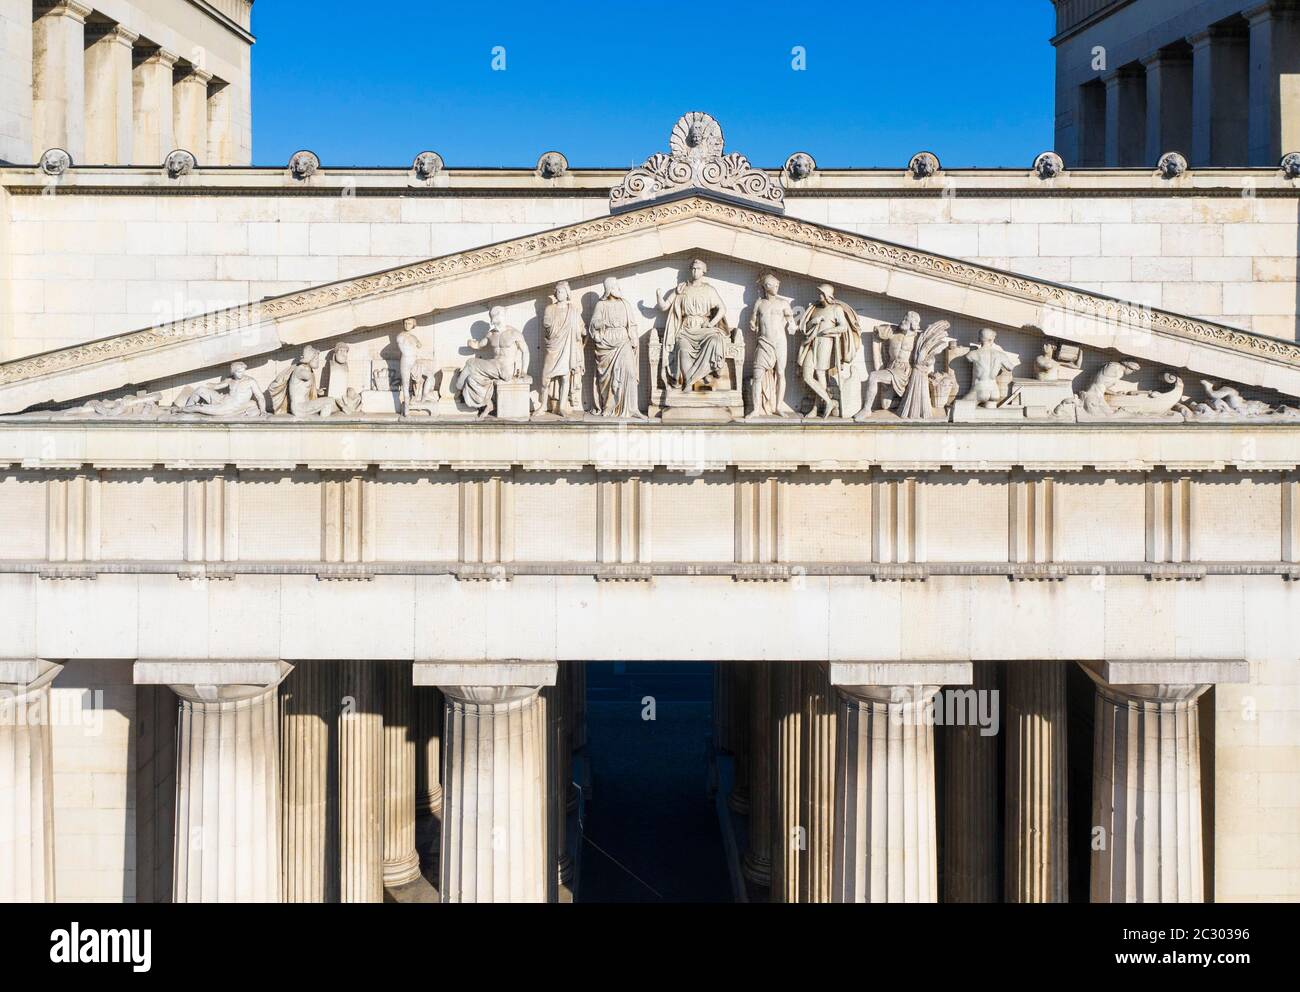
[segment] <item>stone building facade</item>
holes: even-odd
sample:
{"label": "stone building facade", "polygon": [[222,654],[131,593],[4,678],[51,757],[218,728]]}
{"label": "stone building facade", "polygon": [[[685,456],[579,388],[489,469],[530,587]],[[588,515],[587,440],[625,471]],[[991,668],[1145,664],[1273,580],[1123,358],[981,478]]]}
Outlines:
{"label": "stone building facade", "polygon": [[0,162],[23,164],[38,162],[49,149],[63,150],[77,165],[161,165],[171,151],[183,149],[208,166],[245,165],[251,160],[251,0],[103,0],[95,5],[73,0],[4,0],[0,5]]}
{"label": "stone building facade", "polygon": [[[397,169],[336,169],[304,150],[283,168],[0,167],[0,687],[0,900],[376,901],[427,873],[445,901],[555,901],[568,882],[570,762],[583,740],[583,664],[596,660],[717,662],[715,744],[732,759],[730,807],[748,819],[743,871],[758,892],[780,901],[1106,901],[1295,900],[1300,893],[1300,353],[1297,337],[1297,176],[1282,167],[1085,169],[1047,152],[1021,170],[948,170],[926,153],[896,171],[825,170],[797,147],[783,168],[759,169],[726,145],[717,120],[694,111],[634,170],[574,170],[555,152],[528,169],[461,170],[430,151]],[[997,734],[975,716],[997,699]]]}
{"label": "stone building facade", "polygon": [[1275,166],[1283,155],[1300,147],[1300,8],[1285,0],[1055,0],[1057,16],[1056,149],[1067,161],[1081,167],[1154,167],[1163,154],[1177,150],[1196,166]]}

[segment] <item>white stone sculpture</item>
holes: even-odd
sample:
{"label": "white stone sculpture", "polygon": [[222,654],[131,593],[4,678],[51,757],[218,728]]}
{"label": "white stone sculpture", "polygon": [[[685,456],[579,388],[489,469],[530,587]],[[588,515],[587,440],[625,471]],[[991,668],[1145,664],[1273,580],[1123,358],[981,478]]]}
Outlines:
{"label": "white stone sculpture", "polygon": [[983,328],[980,332],[978,345],[969,349],[965,356],[972,366],[973,370],[971,389],[964,398],[983,408],[995,408],[1006,396],[1004,385],[1004,374],[1010,374],[1019,364],[1020,358],[996,344],[996,331],[990,328]]}
{"label": "white stone sculpture", "polygon": [[611,276],[604,281],[604,294],[597,303],[591,319],[590,330],[596,362],[593,401],[594,413],[608,417],[646,419],[639,406],[639,334],[633,305],[623,295],[617,279]]}
{"label": "white stone sculpture", "polygon": [[246,363],[237,360],[230,367],[230,376],[210,386],[202,386],[188,393],[183,393],[176,408],[181,412],[211,417],[237,419],[261,417],[268,413],[262,390],[248,371]]}
{"label": "white stone sculpture", "polygon": [[785,402],[786,372],[788,357],[788,338],[799,331],[799,318],[789,300],[778,295],[780,284],[776,276],[769,273],[760,280],[763,296],[755,303],[749,327],[757,337],[750,382],[750,411],[747,418],[792,416],[796,412]]}
{"label": "white stone sculpture", "polygon": [[1059,381],[1072,382],[1082,370],[1082,351],[1078,346],[1062,344],[1058,346],[1051,342],[1044,342],[1041,354],[1035,358],[1035,378],[1040,381]]}
{"label": "white stone sculpture", "polygon": [[291,157],[288,166],[288,172],[291,178],[301,181],[310,178],[320,169],[320,160],[316,154],[308,150],[300,150]]}
{"label": "white stone sculpture", "polygon": [[415,334],[416,322],[415,318],[406,318],[403,322],[403,331],[398,333],[395,342],[400,354],[398,376],[399,412],[404,416],[410,413],[413,405],[425,403],[428,398],[428,388],[436,371],[431,360],[419,358],[418,352],[422,345],[420,338]]}
{"label": "white stone sculpture", "polygon": [[1175,179],[1185,174],[1188,170],[1188,161],[1180,152],[1172,151],[1162,155],[1157,164],[1157,170],[1162,177],[1170,180]]}
{"label": "white stone sculpture", "polygon": [[930,152],[925,151],[917,153],[909,162],[908,171],[917,180],[933,177],[940,171],[941,166],[938,157]]}
{"label": "white stone sculpture", "polygon": [[714,286],[706,279],[707,265],[699,258],[692,262],[688,281],[681,283],[666,296],[656,289],[656,308],[668,314],[660,359],[662,377],[666,386],[682,391],[690,390],[700,384],[707,387],[715,384],[723,372],[731,334],[727,321],[725,305]]}
{"label": "white stone sculpture", "polygon": [[809,178],[816,171],[816,163],[812,156],[804,152],[796,152],[787,159],[783,171],[790,182],[801,182]]}
{"label": "white stone sculpture", "polygon": [[835,299],[835,288],[829,284],[820,284],[818,301],[804,311],[799,325],[803,338],[798,357],[802,380],[814,396],[813,407],[807,416],[816,417],[820,406],[822,420],[840,414],[844,406],[843,397],[833,398],[830,392],[830,379],[835,377],[841,390],[851,364],[861,348],[861,331],[856,311]]}
{"label": "white stone sculpture", "polygon": [[[526,417],[529,411],[528,394],[531,381],[527,374],[530,357],[528,345],[520,331],[504,322],[504,308],[495,305],[489,312],[490,327],[484,339],[469,339],[467,346],[480,354],[468,359],[456,377],[455,389],[464,404],[478,411],[479,418],[485,418],[495,410],[502,417]],[[509,392],[512,404],[508,410],[501,404],[503,387],[514,386]],[[524,387],[522,413],[514,402],[520,387]]]}
{"label": "white stone sculpture", "polygon": [[703,190],[759,208],[780,212],[784,212],[784,192],[782,186],[764,171],[754,168],[745,156],[735,152],[724,154],[723,132],[717,121],[708,114],[699,111],[686,114],[676,122],[669,139],[670,152],[653,154],[644,164],[630,171],[610,193],[610,211],[616,212],[663,198],[681,196],[693,190]]}
{"label": "white stone sculpture", "polygon": [[568,163],[566,157],[558,151],[548,151],[539,158],[536,168],[537,175],[543,179],[556,179],[564,175],[568,169]]}
{"label": "white stone sculpture", "polygon": [[53,176],[62,175],[72,167],[73,163],[71,156],[67,151],[61,148],[52,148],[46,150],[42,155],[39,162],[39,170],[46,175]]}
{"label": "white stone sculpture", "polygon": [[314,416],[326,417],[343,409],[338,398],[319,395],[317,383],[317,370],[322,363],[322,355],[316,347],[308,345],[303,348],[302,356],[276,377],[269,388],[273,412],[277,414],[287,414],[300,418]]}
{"label": "white stone sculpture", "polygon": [[1300,419],[1300,408],[1283,405],[1274,405],[1263,401],[1244,398],[1238,389],[1227,384],[1217,385],[1212,380],[1202,379],[1201,383],[1209,401],[1177,405],[1175,409],[1188,420],[1234,420],[1271,419],[1293,420]]}
{"label": "white stone sculpture", "polygon": [[418,154],[412,163],[412,171],[415,178],[424,182],[432,180],[442,169],[444,164],[442,158],[438,153],[431,151],[425,151]]}
{"label": "white stone sculpture", "polygon": [[[931,379],[939,355],[956,342],[948,333],[949,322],[940,320],[931,324],[917,336],[912,357],[912,371],[898,410],[898,416],[904,420],[927,420],[936,419],[936,409],[931,395]],[[937,413],[941,415],[945,412],[940,409]]]}
{"label": "white stone sculpture", "polygon": [[1104,364],[1087,389],[1064,401],[1053,412],[1059,416],[1067,416],[1072,408],[1077,420],[1109,419],[1119,416],[1139,419],[1149,417],[1165,419],[1184,396],[1182,379],[1167,372],[1161,378],[1172,387],[1166,391],[1142,390],[1138,384],[1127,379],[1128,374],[1137,372],[1141,367],[1134,361],[1112,361]]}
{"label": "white stone sculpture", "polygon": [[197,161],[193,153],[183,149],[176,149],[169,153],[164,162],[164,171],[168,178],[175,179],[191,174],[197,166]]}
{"label": "white stone sculpture", "polygon": [[1033,166],[1033,171],[1040,179],[1047,180],[1054,179],[1060,176],[1064,170],[1064,164],[1060,155],[1053,151],[1045,151],[1036,157]]}
{"label": "white stone sculpture", "polygon": [[161,394],[157,392],[140,391],[132,395],[108,399],[95,399],[88,401],[81,407],[55,415],[61,418],[89,418],[93,419],[142,418],[156,419],[165,412],[160,406]]}
{"label": "white stone sculpture", "polygon": [[872,340],[873,370],[867,375],[867,389],[863,406],[854,419],[860,422],[871,416],[876,397],[880,391],[882,410],[889,410],[893,400],[903,396],[912,375],[912,352],[920,327],[920,315],[910,310],[898,325],[882,324],[875,328],[876,338]]}
{"label": "white stone sculpture", "polygon": [[572,299],[568,281],[562,281],[557,284],[543,315],[543,334],[544,360],[542,378],[546,411],[561,416],[582,415],[584,411],[582,389],[585,370],[584,348],[587,334],[578,302]]}

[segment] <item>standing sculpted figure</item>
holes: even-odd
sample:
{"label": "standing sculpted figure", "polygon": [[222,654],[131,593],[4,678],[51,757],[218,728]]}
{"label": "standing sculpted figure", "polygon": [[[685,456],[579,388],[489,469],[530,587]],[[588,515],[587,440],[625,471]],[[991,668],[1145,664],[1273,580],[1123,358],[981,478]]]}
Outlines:
{"label": "standing sculpted figure", "polygon": [[[935,418],[936,410],[932,392],[932,379],[939,356],[956,341],[947,334],[950,323],[942,320],[931,324],[916,337],[911,360],[912,372],[897,412],[900,418],[906,420],[926,420]],[[937,410],[942,415],[942,407]]]}
{"label": "standing sculpted figure", "polygon": [[241,361],[235,361],[230,368],[230,376],[211,386],[200,387],[188,396],[181,408],[183,412],[213,417],[238,418],[260,417],[267,412],[262,391],[247,369],[247,365]]}
{"label": "standing sculpted figure", "polygon": [[656,289],[656,308],[668,314],[660,359],[661,373],[665,385],[685,391],[700,383],[710,386],[716,381],[723,370],[730,339],[724,303],[714,287],[704,277],[708,267],[701,259],[692,261],[689,280],[680,284],[666,296]]}
{"label": "standing sculpted figure", "polygon": [[337,398],[318,395],[316,371],[322,363],[323,356],[314,346],[308,345],[303,348],[302,356],[287,369],[278,375],[269,388],[274,413],[288,413],[295,417],[328,416],[342,409]]}
{"label": "standing sculpted figure", "polygon": [[808,416],[815,417],[821,404],[823,419],[829,418],[841,405],[829,395],[829,379],[833,376],[841,381],[861,347],[861,331],[856,311],[835,299],[835,288],[827,283],[818,286],[819,300],[804,312],[800,327],[804,338],[798,357],[803,381],[814,394],[813,407]]}
{"label": "standing sculpted figure", "polygon": [[969,350],[965,357],[973,366],[972,386],[965,399],[974,401],[980,408],[995,408],[1003,398],[998,378],[1001,373],[1013,371],[1019,364],[1020,358],[996,344],[996,331],[990,328],[983,328],[979,335],[979,344]]}
{"label": "standing sculpted figure", "polygon": [[767,274],[760,281],[763,297],[755,304],[749,328],[758,335],[750,382],[751,408],[747,418],[763,416],[790,416],[796,412],[784,401],[788,350],[786,337],[797,332],[796,315],[788,300],[778,295],[780,282],[773,274]]}
{"label": "standing sculpted figure", "polygon": [[646,419],[639,407],[639,336],[633,306],[623,295],[617,279],[611,276],[604,281],[604,295],[597,303],[591,319],[590,330],[596,362],[593,403],[594,411],[601,416]]}
{"label": "standing sculpted figure", "polygon": [[867,388],[865,400],[860,412],[854,417],[855,421],[864,421],[870,416],[879,389],[883,386],[888,391],[881,407],[887,410],[890,396],[901,398],[905,393],[912,374],[912,354],[917,335],[920,330],[920,317],[918,313],[909,311],[898,325],[878,325],[875,330],[879,340],[873,343],[874,369],[867,375]]}
{"label": "standing sculpted figure", "polygon": [[480,418],[486,417],[494,408],[496,383],[522,379],[526,376],[530,356],[528,346],[520,330],[504,323],[504,308],[495,305],[489,312],[490,327],[486,336],[480,340],[470,339],[467,346],[484,354],[469,358],[456,377],[454,387],[466,405],[477,410]]}
{"label": "standing sculpted figure", "polygon": [[544,363],[542,377],[547,412],[564,415],[576,410],[582,413],[583,407],[581,393],[585,369],[584,348],[586,333],[579,305],[571,299],[569,283],[563,281],[558,283],[543,316],[544,342]]}
{"label": "standing sculpted figure", "polygon": [[408,414],[411,400],[424,400],[429,374],[427,363],[422,363],[417,354],[422,345],[420,338],[415,334],[416,322],[415,318],[406,318],[403,322],[403,331],[398,333],[395,343],[399,351],[399,391],[400,411],[403,416]]}

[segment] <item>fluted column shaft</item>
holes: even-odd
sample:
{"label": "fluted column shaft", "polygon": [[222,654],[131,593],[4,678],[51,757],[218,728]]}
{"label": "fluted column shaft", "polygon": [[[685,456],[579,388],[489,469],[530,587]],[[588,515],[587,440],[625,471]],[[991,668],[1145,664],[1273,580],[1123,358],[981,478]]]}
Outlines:
{"label": "fluted column shaft", "polygon": [[733,758],[733,784],[728,800],[729,809],[740,815],[748,815],[750,808],[749,758],[751,730],[751,693],[752,673],[750,664],[739,662],[731,662],[726,665],[731,690],[728,697],[730,708],[730,741]]}
{"label": "fluted column shaft", "polygon": [[36,158],[46,149],[60,147],[69,152],[75,162],[83,160],[85,151],[85,20],[91,11],[90,7],[75,0],[43,0],[35,5],[36,17],[32,26],[33,75],[33,145]]}
{"label": "fluted column shaft", "polygon": [[440,817],[443,804],[441,746],[443,711],[443,700],[440,692],[432,687],[419,687],[414,690],[417,734],[416,749],[416,793],[417,845],[423,870],[429,870],[436,866],[438,857],[437,829],[433,821]]}
{"label": "fluted column shaft", "polygon": [[281,799],[280,795],[277,687],[172,685],[178,697],[176,817],[173,902],[278,902],[281,870],[280,831]]}
{"label": "fluted column shaft", "polygon": [[568,788],[571,779],[572,745],[571,722],[573,663],[563,662],[558,665],[557,683],[553,693],[553,705],[548,708],[550,731],[548,739],[548,819],[551,825],[552,845],[557,884],[564,885],[572,880],[574,867],[567,848],[567,810]]}
{"label": "fluted column shaft", "polygon": [[773,664],[769,662],[753,662],[751,666],[751,687],[749,761],[748,765],[750,802],[747,838],[747,849],[743,864],[744,872],[751,882],[760,887],[770,886],[772,879],[772,834],[774,810],[773,793],[773,711],[772,701]]}
{"label": "fluted column shaft", "polygon": [[50,729],[50,685],[63,666],[46,665],[32,681],[19,684],[0,684],[0,903],[55,901],[52,743]]}
{"label": "fluted column shaft", "polygon": [[582,751],[587,745],[587,684],[585,663],[575,661],[575,669],[570,683],[571,705],[571,728],[572,750]]}
{"label": "fluted column shaft", "polygon": [[[998,739],[994,733],[984,734],[978,720],[969,719],[945,729],[943,786],[944,790],[944,875],[943,898],[945,902],[991,903],[999,901],[1003,889],[998,870]],[[997,673],[993,663],[977,662],[973,666],[973,681],[969,688],[977,693],[997,692]]]}
{"label": "fluted column shaft", "polygon": [[284,902],[299,903],[337,902],[339,898],[339,879],[337,766],[332,745],[334,719],[339,705],[335,665],[331,662],[300,663],[283,683],[280,692],[281,722],[281,772],[283,807],[282,830],[282,895]]}
{"label": "fluted column shaft", "polygon": [[1110,685],[1090,669],[1086,669],[1097,684],[1093,781],[1093,822],[1103,833],[1093,841],[1091,868],[1091,900],[1095,902],[1199,902],[1204,900],[1203,854],[1198,699],[1209,685]]}
{"label": "fluted column shaft", "polygon": [[836,902],[936,902],[937,882],[933,724],[923,716],[939,686],[839,686],[838,739],[833,877],[833,897]]}
{"label": "fluted column shaft", "polygon": [[731,680],[728,673],[728,665],[724,662],[714,663],[713,693],[713,729],[715,750],[729,753],[731,749],[730,734],[730,721],[731,713],[730,706]]}
{"label": "fluted column shaft", "polygon": [[383,664],[384,777],[383,854],[383,882],[386,887],[401,886],[419,878],[419,857],[416,847],[416,743],[413,719],[413,701],[412,666],[410,662],[388,662]]}
{"label": "fluted column shaft", "polygon": [[1008,663],[1007,686],[1005,897],[1008,902],[1065,902],[1068,898],[1067,722],[1065,665],[1058,662],[1024,661]]}
{"label": "fluted column shaft", "polygon": [[344,902],[381,902],[383,898],[383,829],[384,730],[377,663],[351,660],[339,663],[341,700],[337,725],[339,792],[340,899]]}
{"label": "fluted column shaft", "polygon": [[833,828],[835,807],[836,698],[824,665],[800,662],[779,664],[775,693],[777,747],[775,775],[777,820],[773,849],[773,900],[791,903],[831,902],[832,891]]}
{"label": "fluted column shaft", "polygon": [[444,813],[441,846],[441,897],[444,902],[544,902],[547,896],[547,858],[545,750],[546,731],[538,688],[523,687],[441,686],[446,702],[444,714]]}

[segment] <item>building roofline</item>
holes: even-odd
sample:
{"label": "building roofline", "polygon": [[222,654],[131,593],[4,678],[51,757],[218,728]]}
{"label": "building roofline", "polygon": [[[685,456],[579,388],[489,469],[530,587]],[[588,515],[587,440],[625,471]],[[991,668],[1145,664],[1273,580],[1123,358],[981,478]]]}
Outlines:
{"label": "building roofline", "polygon": [[[256,40],[250,29],[236,21],[221,11],[208,0],[188,0],[188,2],[251,45],[255,44]],[[248,0],[251,26],[251,18],[252,0]]]}

